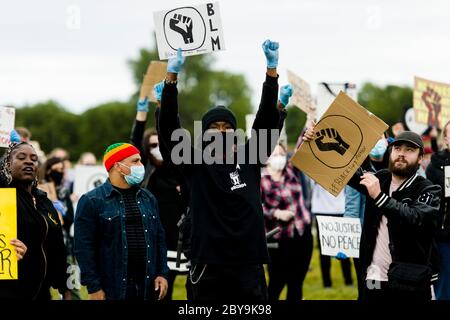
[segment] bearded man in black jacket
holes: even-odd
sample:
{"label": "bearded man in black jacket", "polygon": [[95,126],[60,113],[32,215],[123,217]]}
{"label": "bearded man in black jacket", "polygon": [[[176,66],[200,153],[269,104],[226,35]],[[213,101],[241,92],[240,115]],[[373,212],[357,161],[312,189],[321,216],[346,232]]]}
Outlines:
{"label": "bearded man in black jacket", "polygon": [[[365,172],[360,168],[350,181],[349,185],[367,196],[360,248],[361,279],[366,280],[360,295],[360,299],[374,301],[411,300],[431,300],[431,283],[433,272],[437,272],[435,257],[435,243],[434,238],[440,201],[441,187],[418,175],[417,171],[422,160],[424,144],[420,136],[410,131],[406,131],[399,134],[389,146],[390,150],[389,166],[387,170],[381,170],[375,173]],[[309,127],[304,136],[304,141],[311,141],[315,138],[314,127]]]}

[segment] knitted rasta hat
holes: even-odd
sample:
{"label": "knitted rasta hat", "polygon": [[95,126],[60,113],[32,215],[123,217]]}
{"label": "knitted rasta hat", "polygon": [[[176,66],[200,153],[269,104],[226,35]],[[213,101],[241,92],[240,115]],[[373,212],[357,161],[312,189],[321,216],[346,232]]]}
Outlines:
{"label": "knitted rasta hat", "polygon": [[140,154],[139,150],[134,146],[130,144],[126,143],[116,143],[109,146],[106,150],[104,154],[103,161],[105,167],[108,172],[114,164],[132,155],[136,154]]}

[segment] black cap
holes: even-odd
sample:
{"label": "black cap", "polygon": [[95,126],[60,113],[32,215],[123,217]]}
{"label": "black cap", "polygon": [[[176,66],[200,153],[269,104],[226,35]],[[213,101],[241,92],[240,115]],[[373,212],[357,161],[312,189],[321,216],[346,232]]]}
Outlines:
{"label": "black cap", "polygon": [[404,131],[397,135],[397,136],[389,145],[389,146],[396,145],[402,142],[406,142],[410,143],[419,148],[423,149],[424,145],[422,139],[419,135],[414,132],[410,131]]}
{"label": "black cap", "polygon": [[236,118],[232,111],[231,111],[227,108],[223,106],[218,106],[213,108],[212,108],[205,113],[202,118],[202,129],[204,133],[207,130],[211,123],[218,121],[224,121],[230,123],[231,127],[236,130]]}

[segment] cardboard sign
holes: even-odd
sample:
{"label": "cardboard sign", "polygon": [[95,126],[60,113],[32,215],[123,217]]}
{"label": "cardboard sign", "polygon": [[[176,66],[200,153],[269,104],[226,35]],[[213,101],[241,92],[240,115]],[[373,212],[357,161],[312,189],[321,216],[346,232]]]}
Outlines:
{"label": "cardboard sign", "polygon": [[322,82],[318,86],[317,96],[316,115],[316,119],[320,119],[337,96],[341,90],[344,92],[354,100],[357,101],[357,92],[356,85],[349,83],[340,83],[334,84]]}
{"label": "cardboard sign", "polygon": [[16,189],[10,188],[1,188],[0,191],[0,280],[18,280],[18,273],[17,258],[14,247],[10,245],[10,240],[17,238],[17,214],[16,193]]}
{"label": "cardboard sign", "polygon": [[322,255],[331,256],[336,256],[338,252],[342,252],[347,255],[347,257],[359,258],[359,253],[361,233],[362,228],[361,227],[360,218],[354,218],[332,217],[326,216],[316,216],[319,229],[321,252]]}
{"label": "cardboard sign", "polygon": [[102,166],[77,165],[76,164],[75,168],[74,193],[79,196],[80,196],[86,193],[103,184],[107,180],[108,176],[106,169]]}
{"label": "cardboard sign", "polygon": [[445,166],[444,171],[445,181],[444,179],[445,191],[445,197],[450,197],[450,166]]}
{"label": "cardboard sign", "polygon": [[416,115],[416,120],[417,122],[426,124],[430,126],[435,126],[441,129],[450,119],[450,84],[435,82],[421,78],[415,76],[415,84],[413,96],[413,105]]}
{"label": "cardboard sign", "polygon": [[147,72],[144,76],[140,91],[140,100],[143,100],[147,96],[151,102],[156,102],[156,99],[154,95],[154,85],[160,82],[165,78],[167,70],[167,63],[160,61],[151,61],[148,67]]}
{"label": "cardboard sign", "polygon": [[316,136],[313,140],[302,144],[291,160],[294,165],[332,194],[337,196],[363,162],[383,133],[388,129],[388,125],[354,101],[342,91],[331,105],[315,127]]}
{"label": "cardboard sign", "polygon": [[14,129],[15,119],[15,109],[11,107],[0,107],[0,147],[8,148],[10,141],[10,134],[13,129]]}
{"label": "cardboard sign", "polygon": [[307,114],[307,119],[314,119],[316,115],[316,106],[311,94],[310,85],[305,81],[289,70],[287,70],[288,82],[292,85],[294,90],[291,98],[290,99],[291,104],[295,105]]}
{"label": "cardboard sign", "polygon": [[161,60],[170,58],[176,56],[178,48],[181,48],[185,56],[202,54],[225,49],[219,6],[218,2],[214,2],[201,5],[181,7],[170,10],[157,12],[154,13],[155,27],[159,57]]}

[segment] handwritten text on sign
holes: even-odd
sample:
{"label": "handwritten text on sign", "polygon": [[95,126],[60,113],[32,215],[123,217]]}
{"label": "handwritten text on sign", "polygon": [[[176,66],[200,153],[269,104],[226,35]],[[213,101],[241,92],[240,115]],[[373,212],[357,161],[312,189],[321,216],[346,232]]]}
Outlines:
{"label": "handwritten text on sign", "polygon": [[17,237],[17,224],[16,201],[16,190],[11,188],[1,188],[0,191],[0,280],[11,280],[18,279],[17,258],[13,247],[8,243],[13,239]]}
{"label": "handwritten text on sign", "polygon": [[323,216],[317,216],[319,230],[321,249],[321,255],[336,256],[338,252],[342,252],[348,256],[358,258],[359,256],[359,252],[361,232],[361,226],[359,218],[347,218]]}
{"label": "handwritten text on sign", "polygon": [[224,43],[222,27],[220,15],[219,2],[214,2],[201,5],[181,7],[166,11],[154,12],[155,27],[159,57],[161,60],[170,58],[176,56],[177,49],[180,47],[184,56],[203,54],[224,49]]}

